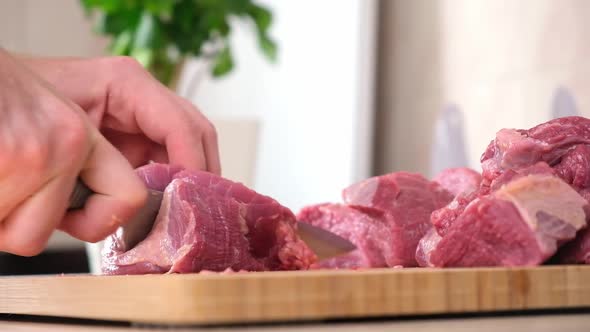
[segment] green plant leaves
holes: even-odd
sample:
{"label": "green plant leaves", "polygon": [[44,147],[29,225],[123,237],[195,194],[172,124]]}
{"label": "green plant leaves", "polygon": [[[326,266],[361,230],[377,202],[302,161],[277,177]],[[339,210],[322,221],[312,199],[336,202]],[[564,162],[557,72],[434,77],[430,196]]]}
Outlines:
{"label": "green plant leaves", "polygon": [[[269,30],[272,24],[272,14],[270,10],[254,3],[254,0],[79,0],[89,16],[94,11],[101,15],[94,29],[99,34],[111,36],[109,53],[119,55],[128,55],[134,57],[162,82],[167,85],[172,76],[177,62],[188,56],[205,56],[214,58],[210,73],[215,77],[221,77],[230,72],[235,66],[229,43],[232,27],[229,23],[232,17],[251,20],[254,24],[260,50],[268,60],[275,61],[277,57],[277,45],[269,35]],[[171,55],[170,50],[178,50],[179,56]],[[203,51],[207,45],[207,52]]]}
{"label": "green plant leaves", "polygon": [[145,6],[145,10],[155,15],[170,15],[172,11],[173,7],[177,1],[163,0],[144,0]]}
{"label": "green plant leaves", "polygon": [[273,61],[273,62],[277,60],[277,47],[275,43],[268,36],[264,34],[260,35],[259,36],[259,44],[263,52],[269,60]]}
{"label": "green plant leaves", "polygon": [[264,33],[263,34],[267,32],[272,22],[272,15],[269,10],[259,6],[251,5],[248,10],[248,11],[253,18],[256,25],[260,33]]}
{"label": "green plant leaves", "polygon": [[133,33],[131,30],[127,30],[116,36],[110,45],[109,50],[112,54],[117,55],[127,55],[130,49],[131,49],[131,45],[133,40]]}
{"label": "green plant leaves", "polygon": [[136,29],[134,41],[134,48],[150,48],[155,49],[160,47],[162,43],[161,28],[158,26],[160,25],[156,17],[152,14],[146,11],[144,11],[141,16],[139,23]]}
{"label": "green plant leaves", "polygon": [[111,13],[104,12],[100,17],[95,28],[99,33],[109,35],[113,35],[115,36],[124,32],[131,29],[135,29],[139,21],[141,15],[141,11],[122,10],[117,12]]}
{"label": "green plant leaves", "polygon": [[215,77],[220,77],[228,73],[233,69],[234,65],[232,55],[229,46],[227,46],[216,56],[212,71],[212,75]]}
{"label": "green plant leaves", "polygon": [[143,66],[147,68],[151,66],[153,58],[154,52],[154,51],[148,48],[135,48],[131,51],[130,56],[131,56],[137,60]]}

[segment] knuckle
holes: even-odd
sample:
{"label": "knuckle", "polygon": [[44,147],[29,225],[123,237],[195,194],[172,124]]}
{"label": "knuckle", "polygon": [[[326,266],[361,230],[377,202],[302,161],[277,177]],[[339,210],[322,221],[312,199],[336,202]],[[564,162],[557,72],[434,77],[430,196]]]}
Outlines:
{"label": "knuckle", "polygon": [[27,168],[35,174],[39,174],[45,170],[49,167],[49,148],[47,144],[41,140],[36,138],[30,138],[22,142],[21,148],[19,150],[17,159],[20,165],[26,165]]}
{"label": "knuckle", "polygon": [[88,145],[89,137],[88,129],[86,123],[78,116],[72,117],[64,118],[59,128],[60,134],[60,142],[63,149],[67,151],[68,155],[74,158],[78,157],[86,151]]}

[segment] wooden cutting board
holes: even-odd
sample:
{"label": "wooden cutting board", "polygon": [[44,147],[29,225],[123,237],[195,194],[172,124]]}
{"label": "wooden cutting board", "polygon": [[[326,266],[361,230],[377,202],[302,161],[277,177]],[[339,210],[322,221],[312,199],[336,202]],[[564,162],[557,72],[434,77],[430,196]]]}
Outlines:
{"label": "wooden cutting board", "polygon": [[590,266],[546,266],[533,268],[415,269],[379,269],[360,271],[310,271],[219,274],[116,276],[93,276],[89,275],[0,277],[0,312],[7,313],[71,317],[162,324],[206,324],[314,320],[321,319],[476,312],[509,311],[528,309],[577,308],[590,307]]}

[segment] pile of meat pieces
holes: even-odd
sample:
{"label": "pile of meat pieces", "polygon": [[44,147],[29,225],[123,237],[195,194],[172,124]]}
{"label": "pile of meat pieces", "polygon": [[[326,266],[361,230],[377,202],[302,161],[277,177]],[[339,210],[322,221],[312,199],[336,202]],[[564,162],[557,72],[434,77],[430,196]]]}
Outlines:
{"label": "pile of meat pieces", "polygon": [[[431,267],[524,266],[543,264],[548,261],[560,263],[590,263],[590,229],[587,225],[590,195],[590,120],[582,117],[568,117],[554,120],[527,130],[502,129],[481,157],[482,174],[467,168],[448,169],[429,181],[420,174],[399,172],[366,179],[343,190],[342,203],[328,203],[305,207],[297,216],[273,199],[259,194],[240,184],[206,172],[190,172],[164,164],[150,164],[136,170],[149,188],[164,191],[164,198],[154,226],[147,238],[134,247],[129,247],[119,232],[107,238],[103,252],[102,270],[106,274],[181,273],[209,271],[257,271],[320,268]],[[313,224],[349,239],[358,248],[347,254],[318,262],[316,256],[298,236],[296,220]]]}
{"label": "pile of meat pieces", "polygon": [[590,194],[590,120],[582,117],[569,117],[556,119],[527,130],[502,129],[481,156],[482,174],[467,168],[447,169],[430,181],[419,174],[399,172],[371,178],[343,190],[343,204],[322,204],[304,208],[298,215],[299,219],[329,230],[350,240],[359,248],[350,254],[313,264],[314,268],[416,267],[535,266],[549,261],[559,263],[590,263],[590,229],[587,225]]}

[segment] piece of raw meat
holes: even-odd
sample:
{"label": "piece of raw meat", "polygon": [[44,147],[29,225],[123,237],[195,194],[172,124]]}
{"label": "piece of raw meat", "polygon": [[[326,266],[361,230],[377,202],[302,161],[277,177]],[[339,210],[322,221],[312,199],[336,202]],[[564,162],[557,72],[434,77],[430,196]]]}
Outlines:
{"label": "piece of raw meat", "polygon": [[[482,190],[485,186],[493,186],[493,182],[498,182],[510,172],[519,172],[519,170],[544,161],[559,176],[578,191],[585,198],[590,201],[590,119],[576,116],[555,119],[527,130],[504,129],[500,131],[481,157],[483,172]],[[574,247],[579,245],[579,250],[583,251],[590,246],[583,245],[586,232],[581,232],[578,239],[569,246],[567,252],[571,253],[576,257],[582,257],[590,255],[590,251],[575,253]],[[559,260],[570,262],[575,262],[560,253]],[[589,216],[590,208],[586,207]],[[582,260],[578,263],[587,263]]]}
{"label": "piece of raw meat", "polygon": [[464,167],[457,168],[450,168],[442,171],[433,178],[433,181],[441,185],[445,189],[455,196],[457,196],[461,194],[466,195],[479,189],[482,177],[478,172],[470,168]]}
{"label": "piece of raw meat", "polygon": [[384,255],[391,252],[392,240],[388,225],[382,213],[372,213],[341,204],[320,204],[307,207],[301,210],[297,217],[298,221],[308,223],[323,228],[351,241],[358,248],[350,253],[318,262],[311,268],[345,268],[350,269],[388,267]]}
{"label": "piece of raw meat", "polygon": [[553,168],[552,168],[545,162],[540,161],[536,163],[531,166],[524,167],[519,169],[510,169],[505,171],[498,176],[489,183],[489,187],[486,185],[482,185],[481,189],[478,194],[483,195],[495,191],[499,189],[504,185],[512,181],[525,176],[532,175],[557,175]]}
{"label": "piece of raw meat", "polygon": [[578,190],[586,189],[590,187],[590,145],[578,145],[567,152],[562,156],[559,163],[554,166],[555,173]]}
{"label": "piece of raw meat", "polygon": [[568,243],[561,248],[558,253],[556,258],[559,262],[567,264],[590,264],[590,227],[586,227],[586,228],[580,231],[576,237],[576,239]]}
{"label": "piece of raw meat", "polygon": [[555,171],[544,162],[540,162],[532,166],[517,170],[507,170],[487,185],[482,185],[479,189],[456,196],[454,200],[446,206],[433,212],[431,216],[431,222],[437,231],[439,235],[444,236],[447,230],[452,224],[463,212],[472,201],[481,196],[486,195],[499,189],[504,185],[512,181],[522,177],[535,174],[540,175],[555,175]]}
{"label": "piece of raw meat", "polygon": [[431,228],[426,234],[419,242],[416,252],[416,260],[419,266],[424,267],[432,267],[433,265],[431,262],[431,255],[437,247],[442,237],[435,228]]}
{"label": "piece of raw meat", "polygon": [[437,233],[430,233],[422,239],[416,252],[417,259],[421,266],[442,267],[513,266],[528,266],[541,264],[555,254],[559,246],[576,237],[576,232],[586,226],[584,207],[589,203],[564,181],[555,176],[533,174],[514,179],[489,195],[480,196],[471,201],[448,228],[442,237]]}
{"label": "piece of raw meat", "polygon": [[189,273],[203,271],[245,270],[249,271],[307,269],[317,258],[295,233],[295,218],[292,212],[271,198],[257,193],[240,184],[206,172],[190,172],[162,164],[150,164],[138,169],[137,173],[150,188],[161,190],[165,188],[163,202],[152,230],[146,238],[133,248],[127,248],[118,232],[107,238],[103,252],[102,270],[106,274]]}
{"label": "piece of raw meat", "polygon": [[479,191],[475,191],[467,194],[461,194],[457,196],[447,205],[437,210],[433,211],[430,217],[430,221],[436,231],[439,235],[444,236],[450,227],[458,217],[462,214],[469,204],[479,196]]}
{"label": "piece of raw meat", "polygon": [[372,214],[382,214],[388,226],[391,238],[390,252],[385,252],[384,255],[387,266],[397,266],[412,267],[417,266],[415,255],[418,242],[432,227],[430,216],[433,211],[446,205],[452,200],[453,196],[439,185],[426,179],[420,174],[404,172],[397,172],[381,176],[373,177],[350,186],[343,191],[343,197],[344,203],[350,206]]}
{"label": "piece of raw meat", "polygon": [[[590,145],[590,119],[575,116],[555,119],[527,130],[503,129],[498,132],[495,139],[491,142],[481,157],[484,184],[488,184],[507,170],[516,170],[529,167],[541,161],[553,167],[560,163],[565,155],[579,145]],[[590,166],[582,161],[571,163],[571,167],[575,167],[577,171],[586,172]]]}

